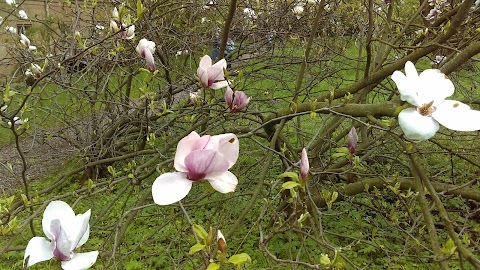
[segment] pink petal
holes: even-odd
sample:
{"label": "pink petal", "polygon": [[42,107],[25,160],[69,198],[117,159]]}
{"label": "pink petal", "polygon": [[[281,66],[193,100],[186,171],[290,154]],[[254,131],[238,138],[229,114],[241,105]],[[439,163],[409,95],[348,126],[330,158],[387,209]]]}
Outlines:
{"label": "pink petal", "polygon": [[303,180],[307,179],[307,178],[309,171],[309,162],[306,149],[304,148],[303,147],[302,151],[300,163],[300,175]]}
{"label": "pink petal", "polygon": [[233,90],[229,87],[227,85],[226,91],[224,97],[226,102],[229,108],[230,106],[230,109],[232,104],[233,98]]}
{"label": "pink petal", "polygon": [[225,59],[222,59],[220,60],[211,67],[213,67],[218,68],[222,70],[227,68],[227,63]]}
{"label": "pink petal", "polygon": [[218,152],[220,152],[228,162],[229,164],[228,168],[231,168],[236,162],[238,158],[239,154],[239,143],[238,139],[236,135],[232,133],[228,133],[226,134],[222,134],[214,136],[213,137],[219,141],[219,145]]}
{"label": "pink petal", "polygon": [[423,140],[427,140],[435,135],[435,134],[439,129],[439,123],[429,116],[423,116],[414,108],[408,108],[401,111],[398,117],[400,127],[401,127],[406,137],[412,140],[422,141]]}
{"label": "pink petal", "polygon": [[480,111],[470,109],[468,105],[457,101],[451,100],[446,100],[442,103],[436,107],[436,111],[431,116],[442,125],[449,129],[459,131],[471,131],[480,130]]}
{"label": "pink petal", "polygon": [[179,201],[185,197],[189,192],[192,186],[193,182],[187,179],[185,173],[177,172],[171,173],[166,173],[159,176],[154,182],[152,186],[152,196],[156,204],[161,205],[167,205],[172,204]]}
{"label": "pink petal", "polygon": [[97,259],[98,255],[98,251],[94,251],[90,252],[73,254],[75,255],[68,261],[62,261],[62,269],[67,270],[72,270],[87,269],[91,267],[95,262]]}
{"label": "pink petal", "polygon": [[148,68],[151,72],[153,72],[155,71],[155,67],[154,58],[152,53],[148,48],[144,47],[143,51],[143,55],[146,61]]}
{"label": "pink petal", "polygon": [[50,232],[50,226],[53,219],[59,219],[63,223],[70,223],[75,218],[75,214],[71,207],[66,203],[62,201],[51,201],[46,208],[43,215],[42,224],[43,229],[46,236],[51,240],[53,240],[53,236]]}
{"label": "pink petal", "polygon": [[214,189],[221,193],[225,193],[234,192],[238,183],[238,180],[236,176],[232,173],[228,171],[227,171],[223,173],[214,173],[210,174],[205,177],[209,182]]}
{"label": "pink petal", "polygon": [[209,55],[206,55],[202,57],[199,64],[199,67],[203,68],[205,70],[209,67],[213,66],[212,65],[212,60]]}
{"label": "pink petal", "polygon": [[212,66],[208,68],[207,69],[209,84],[210,84],[216,81],[224,80],[224,72],[223,68],[216,66]]}
{"label": "pink petal", "polygon": [[193,146],[192,151],[208,149],[212,149],[216,151],[218,149],[219,145],[219,144],[218,140],[209,135],[205,135],[201,137],[200,138],[200,139],[196,141],[195,145]]}
{"label": "pink petal", "polygon": [[185,159],[185,164],[188,171],[187,178],[194,181],[203,179],[206,175],[218,172],[222,173],[228,170],[229,166],[228,160],[220,153],[215,150],[208,149],[210,150],[199,150],[191,152]]}
{"label": "pink petal", "polygon": [[70,259],[70,253],[73,249],[72,248],[72,243],[69,239],[59,220],[56,219],[51,221],[50,232],[52,233],[53,237],[52,241],[53,245],[53,254],[57,259],[61,261],[65,261]]}
{"label": "pink petal", "polygon": [[185,166],[184,161],[186,157],[192,150],[196,142],[196,141],[200,139],[200,136],[194,131],[192,131],[189,135],[180,140],[177,146],[176,153],[174,161],[174,166],[177,171],[183,172],[187,172],[187,170]]}
{"label": "pink petal", "polygon": [[42,261],[50,260],[53,256],[51,245],[51,242],[42,237],[33,237],[29,242],[26,248],[24,258],[24,263],[27,257],[29,257],[27,267],[28,267]]}

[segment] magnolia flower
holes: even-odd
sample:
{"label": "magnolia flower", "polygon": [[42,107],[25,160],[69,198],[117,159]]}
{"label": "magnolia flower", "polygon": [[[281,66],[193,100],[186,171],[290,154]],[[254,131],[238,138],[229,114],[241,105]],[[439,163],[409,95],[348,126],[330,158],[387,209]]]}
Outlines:
{"label": "magnolia flower", "polygon": [[83,214],[76,215],[70,206],[64,202],[60,201],[51,201],[45,210],[42,221],[42,225],[44,233],[50,241],[42,237],[33,237],[29,242],[26,248],[24,259],[24,264],[28,257],[26,268],[39,262],[49,260],[55,257],[57,260],[61,261],[62,268],[66,270],[75,269],[87,269],[95,263],[98,255],[98,251],[94,251],[85,253],[75,253],[76,249],[83,245],[88,240],[89,234],[89,229],[90,209]]}
{"label": "magnolia flower", "polygon": [[419,76],[413,63],[409,61],[405,64],[405,74],[399,71],[395,71],[392,75],[392,80],[395,82],[400,93],[401,100],[406,101],[414,106],[414,108],[408,108],[401,111],[398,117],[400,126],[405,134],[406,137],[413,140],[426,140],[434,136],[439,129],[439,123],[451,130],[464,131],[469,131],[480,130],[480,111],[471,110],[469,106],[458,101],[444,99],[454,94],[454,85],[440,70],[434,69],[430,69],[424,70]]}
{"label": "magnolia flower", "polygon": [[191,92],[189,93],[190,101],[195,104],[199,99],[200,97],[201,91],[199,90],[195,92]]}
{"label": "magnolia flower", "polygon": [[121,39],[133,39],[135,36],[135,25],[131,25],[125,28],[124,26],[124,30],[119,33]]}
{"label": "magnolia flower", "polygon": [[16,5],[16,1],[14,0],[6,0],[6,3],[11,6],[12,6]]}
{"label": "magnolia flower", "polygon": [[302,150],[300,164],[300,177],[303,181],[307,180],[308,175],[309,171],[309,162],[307,154],[306,148],[303,148]]}
{"label": "magnolia flower", "polygon": [[11,120],[6,119],[8,120],[6,120],[9,127],[11,127],[13,122],[13,124],[16,128],[17,127],[21,126],[23,123],[22,119],[20,117],[16,116]]}
{"label": "magnolia flower", "polygon": [[19,10],[18,13],[20,18],[23,19],[28,19],[28,17],[25,11],[23,10]]}
{"label": "magnolia flower", "polygon": [[28,48],[30,46],[30,42],[29,38],[25,35],[24,34],[20,34],[20,43],[24,46]]}
{"label": "magnolia flower", "polygon": [[442,13],[441,12],[441,11],[435,7],[431,9],[425,18],[427,20],[433,20]]}
{"label": "magnolia flower", "polygon": [[226,255],[227,245],[226,246],[226,241],[223,235],[219,229],[217,232],[217,247],[221,254]]}
{"label": "magnolia flower", "polygon": [[349,152],[353,154],[356,152],[356,149],[358,141],[358,136],[355,127],[352,127],[347,137],[348,147]]}
{"label": "magnolia flower", "polygon": [[238,181],[236,176],[227,170],[235,164],[238,158],[239,152],[239,145],[237,137],[232,133],[213,136],[205,135],[201,137],[195,132],[191,132],[188,136],[184,138],[178,143],[174,162],[174,166],[177,172],[167,173],[160,175],[154,182],[152,186],[152,195],[155,203],[162,205],[168,205],[181,200],[187,195],[191,188],[193,183],[203,179],[207,180],[214,189],[222,193],[234,192]]}
{"label": "magnolia flower", "polygon": [[8,26],[7,25],[6,30],[12,34],[16,34],[17,32],[17,28],[16,28],[12,26]]}
{"label": "magnolia flower", "polygon": [[432,65],[439,65],[446,61],[447,57],[442,55],[436,55],[434,59],[431,62]]}
{"label": "magnolia flower", "polygon": [[39,78],[42,76],[43,70],[39,65],[32,63],[31,62],[31,66],[29,70],[31,71],[32,76],[38,79]]}
{"label": "magnolia flower", "polygon": [[297,19],[301,18],[301,15],[304,11],[304,7],[301,5],[296,5],[292,10],[292,12],[296,15]]}
{"label": "magnolia flower", "polygon": [[212,64],[212,60],[209,55],[205,55],[201,60],[198,67],[197,71],[197,75],[200,79],[202,87],[206,88],[217,89],[222,88],[228,86],[228,82],[225,79],[223,70],[226,69],[227,65],[225,59],[222,59],[213,65]]}
{"label": "magnolia flower", "polygon": [[136,48],[137,53],[143,58],[145,59],[149,70],[152,72],[156,71],[155,70],[155,66],[154,61],[153,54],[155,51],[155,43],[144,38],[139,41],[139,42]]}
{"label": "magnolia flower", "polygon": [[238,112],[244,109],[248,104],[250,100],[247,96],[243,91],[235,91],[235,94],[232,89],[227,85],[227,88],[225,94],[225,100],[229,108],[230,112]]}
{"label": "magnolia flower", "polygon": [[256,19],[255,11],[252,9],[248,8],[244,8],[243,12],[246,17],[249,18]]}

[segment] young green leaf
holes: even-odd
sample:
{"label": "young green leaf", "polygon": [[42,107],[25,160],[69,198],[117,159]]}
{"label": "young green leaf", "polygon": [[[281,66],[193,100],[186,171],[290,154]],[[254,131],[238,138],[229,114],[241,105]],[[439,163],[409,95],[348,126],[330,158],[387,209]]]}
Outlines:
{"label": "young green leaf", "polygon": [[193,229],[196,235],[201,239],[205,241],[207,237],[208,234],[204,228],[200,225],[194,224],[193,227]]}
{"label": "young green leaf", "polygon": [[204,249],[205,247],[205,245],[198,243],[196,244],[190,248],[189,253],[191,255],[196,253]]}
{"label": "young green leaf", "polygon": [[252,260],[251,259],[249,255],[245,253],[240,253],[242,254],[237,254],[232,256],[228,259],[228,263],[229,262],[235,265],[243,265],[247,263],[251,263]]}

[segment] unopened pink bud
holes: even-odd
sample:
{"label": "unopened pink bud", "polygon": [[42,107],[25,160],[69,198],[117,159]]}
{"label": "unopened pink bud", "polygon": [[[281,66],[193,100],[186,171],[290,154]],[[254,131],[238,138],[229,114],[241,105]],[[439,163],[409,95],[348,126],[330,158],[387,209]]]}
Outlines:
{"label": "unopened pink bud", "polygon": [[349,152],[353,154],[354,153],[356,152],[357,142],[358,144],[358,138],[357,133],[355,127],[352,127],[348,135],[348,146]]}
{"label": "unopened pink bud", "polygon": [[307,179],[309,171],[309,162],[306,149],[304,148],[303,147],[302,151],[300,163],[300,178],[304,181]]}

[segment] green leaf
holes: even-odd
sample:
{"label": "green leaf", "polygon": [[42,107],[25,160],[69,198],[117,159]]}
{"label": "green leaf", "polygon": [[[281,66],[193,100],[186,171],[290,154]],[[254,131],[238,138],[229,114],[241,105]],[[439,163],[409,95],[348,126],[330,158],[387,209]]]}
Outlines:
{"label": "green leaf", "polygon": [[293,172],[285,172],[281,174],[278,177],[279,179],[284,178],[291,178],[297,182],[299,181],[299,178],[297,173]]}
{"label": "green leaf", "polygon": [[332,154],[332,158],[335,159],[346,156],[348,154],[344,153],[334,153],[336,154]]}
{"label": "green leaf", "polygon": [[323,254],[323,252],[320,257],[320,263],[323,265],[331,265],[331,261],[328,255],[327,254]]}
{"label": "green leaf", "polygon": [[209,264],[206,270],[216,270],[220,268],[220,265],[216,263],[213,263],[213,262]]}
{"label": "green leaf", "polygon": [[196,244],[190,248],[189,253],[191,255],[196,253],[204,249],[205,247],[205,245],[198,243]]}
{"label": "green leaf", "polygon": [[245,253],[240,253],[242,254],[237,254],[232,256],[228,259],[228,263],[229,262],[235,265],[242,265],[247,263],[251,263],[252,260],[251,259],[249,255]]}
{"label": "green leaf", "polygon": [[201,239],[205,241],[207,238],[208,234],[204,228],[200,225],[194,224],[193,227],[193,229],[196,235]]}
{"label": "green leaf", "polygon": [[282,190],[284,190],[289,189],[289,190],[300,185],[299,183],[291,181],[289,181],[282,184]]}
{"label": "green leaf", "polygon": [[137,20],[141,18],[141,17],[144,13],[145,12],[145,8],[144,8],[142,3],[141,0],[137,0]]}
{"label": "green leaf", "polygon": [[451,255],[455,252],[456,248],[455,244],[452,239],[448,239],[441,249],[442,254]]}

